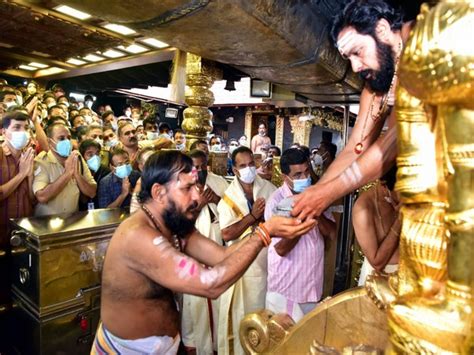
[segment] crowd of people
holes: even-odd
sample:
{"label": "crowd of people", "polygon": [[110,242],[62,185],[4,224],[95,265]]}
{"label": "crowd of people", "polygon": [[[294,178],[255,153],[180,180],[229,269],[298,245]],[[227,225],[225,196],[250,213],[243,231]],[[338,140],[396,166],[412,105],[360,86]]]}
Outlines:
{"label": "crowd of people", "polygon": [[[4,81],[0,88],[3,142],[0,149],[1,248],[7,249],[8,218],[48,215],[92,208],[130,208],[132,215],[118,227],[109,245],[102,275],[101,323],[91,353],[175,353],[182,342],[189,353],[212,354],[244,353],[239,338],[239,324],[245,314],[264,308],[289,314],[296,321],[316,306],[321,297],[324,274],[324,245],[337,235],[334,219],[328,208],[335,200],[380,177],[394,166],[396,151],[395,115],[392,109],[395,96],[397,62],[411,26],[401,22],[401,15],[383,1],[362,2],[353,0],[334,21],[331,35],[341,55],[349,60],[354,72],[360,73],[366,84],[362,92],[358,118],[346,145],[336,158],[336,147],[330,142],[322,142],[318,148],[310,149],[297,143],[283,152],[271,144],[265,123],[259,124],[257,135],[248,140],[245,136],[225,142],[219,135],[187,144],[185,131],[171,129],[166,123],[137,108],[127,107],[119,118],[107,105],[92,110],[93,97],[87,95],[82,102],[75,102],[58,84],[39,95],[39,86],[32,81],[25,87],[11,87]],[[393,190],[393,174],[391,180],[388,175],[357,203],[354,209],[354,226],[357,237],[371,267],[377,270],[387,270],[398,262],[398,240],[400,232],[399,197]],[[208,170],[210,151],[228,153],[228,175],[235,175],[230,181]],[[284,184],[278,188],[271,183],[272,174],[271,161],[278,155]],[[257,156],[261,157],[261,166],[257,168]],[[180,301],[176,294],[185,294]]]}
{"label": "crowd of people", "polygon": [[[37,84],[33,80],[26,86],[11,87],[4,81],[0,90],[1,110],[0,163],[3,169],[0,178],[0,199],[2,218],[2,249],[8,249],[8,219],[59,214],[99,208],[123,208],[135,213],[142,210],[143,201],[140,197],[143,187],[142,177],[148,159],[156,152],[181,152],[190,158],[196,178],[195,183],[199,192],[196,209],[198,213],[194,226],[198,232],[222,246],[230,248],[261,223],[280,213],[276,207],[284,199],[301,192],[315,182],[335,157],[337,147],[329,142],[322,142],[320,146],[311,150],[296,143],[282,154],[280,148],[271,144],[265,123],[259,123],[257,135],[248,142],[245,135],[225,141],[218,134],[186,146],[186,133],[180,129],[173,129],[157,117],[132,107],[126,107],[122,116],[117,117],[110,106],[105,105],[93,110],[93,96],[87,95],[82,103],[69,96],[61,86],[55,85],[49,90],[41,92]],[[239,280],[228,289],[216,300],[186,294],[183,299],[182,319],[180,333],[187,350],[198,349],[198,353],[211,353],[216,350],[242,352],[238,334],[239,323],[245,314],[265,307],[276,312],[287,312],[297,321],[315,306],[322,294],[324,251],[324,238],[335,239],[335,226],[333,217],[329,214],[321,219],[318,226],[310,229],[305,237],[288,240],[273,237],[268,250],[262,250]],[[235,176],[230,184],[225,178],[209,171],[209,152],[228,152],[228,176]],[[280,156],[284,185],[278,189],[270,181],[272,177],[272,157]],[[297,284],[283,276],[289,273],[299,275]],[[257,168],[254,154],[260,156],[261,166]],[[183,233],[183,223],[177,226],[176,234]],[[313,267],[306,267],[310,259]]]}

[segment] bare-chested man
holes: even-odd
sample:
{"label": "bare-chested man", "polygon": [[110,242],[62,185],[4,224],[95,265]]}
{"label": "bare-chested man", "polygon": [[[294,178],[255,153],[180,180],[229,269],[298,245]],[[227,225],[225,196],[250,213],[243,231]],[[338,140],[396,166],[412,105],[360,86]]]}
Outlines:
{"label": "bare-chested man", "polygon": [[396,167],[393,167],[389,172],[382,177],[380,182],[370,189],[362,194],[355,203],[352,214],[353,225],[357,240],[365,256],[364,262],[362,266],[359,281],[359,285],[364,285],[367,277],[373,270],[382,271],[389,273],[395,272],[398,267],[399,256],[398,247],[401,228],[401,221],[399,217],[399,210],[400,206],[398,194],[393,191],[396,178]]}
{"label": "bare-chested man", "polygon": [[104,263],[102,284],[101,315],[102,323],[99,327],[91,354],[113,353],[134,354],[176,354],[179,344],[179,315],[174,293],[187,293],[215,299],[240,278],[259,252],[269,241],[269,234],[292,239],[307,232],[316,225],[314,219],[302,223],[295,219],[276,217],[262,224],[241,242],[225,248],[202,236],[193,228],[199,212],[197,208],[200,195],[196,187],[196,176],[191,158],[177,151],[164,151],[153,154],[148,160],[142,175],[140,198],[144,205],[118,227],[111,240]]}
{"label": "bare-chested man", "polygon": [[[301,219],[307,216],[320,215],[333,201],[378,178],[394,164],[396,153],[396,122],[395,111],[390,108],[394,106],[394,95],[397,82],[396,67],[403,48],[403,42],[407,40],[411,23],[402,24],[402,15],[382,0],[374,0],[368,1],[352,0],[333,23],[332,36],[341,55],[350,61],[354,72],[358,73],[367,83],[361,94],[359,114],[347,144],[317,184],[296,197],[293,214]],[[386,120],[388,123],[388,130],[385,135],[380,134]]]}
{"label": "bare-chested man", "polygon": [[258,154],[262,154],[262,148],[264,148],[268,149],[268,148],[271,144],[271,140],[267,135],[267,127],[266,123],[262,122],[260,122],[258,128],[258,134],[252,137],[251,142],[251,148],[252,152]]}

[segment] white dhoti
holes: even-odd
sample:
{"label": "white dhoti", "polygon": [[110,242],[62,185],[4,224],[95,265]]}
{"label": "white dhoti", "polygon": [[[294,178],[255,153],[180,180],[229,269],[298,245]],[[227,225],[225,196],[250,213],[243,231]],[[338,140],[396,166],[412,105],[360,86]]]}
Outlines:
{"label": "white dhoti", "polygon": [[[220,302],[218,340],[218,354],[245,354],[240,343],[239,334],[240,322],[247,313],[254,312],[265,307],[265,303],[267,279],[267,250],[263,249],[242,277],[233,285],[221,295]],[[249,207],[242,188],[237,178],[235,178],[226,191],[224,196],[218,205],[220,225],[221,230],[239,221],[246,215],[250,213]],[[266,201],[276,189],[271,183],[257,176],[253,186],[254,202],[257,198],[263,197]],[[240,236],[238,240],[242,239],[250,233],[250,228]]]}
{"label": "white dhoti", "polygon": [[[364,257],[364,260],[361,268],[358,286],[364,286],[367,278],[375,269],[372,266],[366,257]],[[398,264],[390,264],[386,265],[383,271],[384,272],[388,274],[395,273],[398,269]]]}
{"label": "white dhoti", "polygon": [[[181,334],[183,343],[187,348],[195,348],[197,355],[212,355],[217,349],[217,336],[218,326],[219,300],[212,300],[202,297],[185,294],[183,296]],[[202,235],[211,239],[220,245],[223,245],[218,218],[217,204],[210,203],[202,209],[196,221],[196,228]],[[224,178],[209,172],[206,181],[207,188],[211,188],[218,196],[222,197],[229,185]]]}
{"label": "white dhoti", "polygon": [[90,354],[93,355],[116,355],[120,354],[133,355],[141,355],[145,354],[156,355],[173,355],[177,354],[180,342],[180,338],[179,334],[174,337],[166,336],[153,336],[134,340],[122,339],[111,334],[100,322]]}

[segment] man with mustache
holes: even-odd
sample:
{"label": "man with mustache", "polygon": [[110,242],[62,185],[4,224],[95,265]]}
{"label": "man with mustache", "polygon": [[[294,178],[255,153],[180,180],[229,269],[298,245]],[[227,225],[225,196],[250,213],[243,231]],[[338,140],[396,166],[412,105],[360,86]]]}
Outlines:
{"label": "man with mustache", "polygon": [[110,242],[104,263],[102,278],[101,309],[101,320],[91,354],[117,353],[122,354],[176,354],[180,343],[179,327],[179,315],[176,293],[187,293],[215,299],[230,286],[239,279],[263,247],[269,244],[269,236],[277,235],[286,238],[292,238],[303,234],[314,227],[314,219],[302,223],[295,219],[275,217],[262,224],[248,235],[243,241],[226,249],[198,233],[194,226],[199,213],[198,204],[201,195],[196,187],[197,174],[189,157],[178,151],[164,151],[153,154],[147,161],[142,176],[142,189],[140,193],[141,208],[122,223],[115,232]]}
{"label": "man with mustache", "polygon": [[139,169],[137,159],[139,150],[143,149],[147,147],[152,147],[157,150],[163,148],[170,148],[174,143],[169,139],[164,137],[160,137],[152,140],[147,140],[139,141],[137,135],[137,131],[133,124],[128,122],[118,126],[118,137],[120,142],[118,147],[126,151],[129,155],[130,163],[135,170]]}
{"label": "man with mustache", "polygon": [[[353,71],[359,74],[367,82],[361,94],[360,107],[356,122],[346,146],[317,183],[295,198],[295,204],[292,214],[302,219],[308,216],[319,216],[332,202],[384,174],[394,164],[396,155],[396,121],[394,107],[394,95],[397,82],[396,70],[403,47],[403,43],[407,40],[411,24],[402,22],[402,15],[382,0],[363,1],[354,0],[347,4],[342,13],[335,18],[332,29],[332,37],[341,55],[350,61]],[[389,129],[381,135],[385,122]]]}

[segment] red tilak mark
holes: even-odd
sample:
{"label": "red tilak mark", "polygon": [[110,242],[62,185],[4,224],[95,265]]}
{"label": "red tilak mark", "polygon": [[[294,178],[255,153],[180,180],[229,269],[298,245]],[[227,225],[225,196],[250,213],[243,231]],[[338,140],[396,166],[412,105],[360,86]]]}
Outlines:
{"label": "red tilak mark", "polygon": [[197,266],[193,263],[191,267],[189,272],[191,276],[193,276],[195,272],[196,267]]}
{"label": "red tilak mark", "polygon": [[187,263],[185,259],[182,259],[178,265],[180,268],[184,268],[185,267]]}

